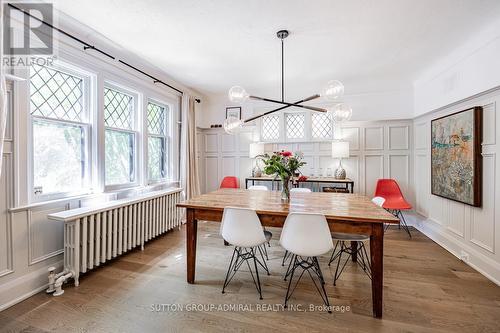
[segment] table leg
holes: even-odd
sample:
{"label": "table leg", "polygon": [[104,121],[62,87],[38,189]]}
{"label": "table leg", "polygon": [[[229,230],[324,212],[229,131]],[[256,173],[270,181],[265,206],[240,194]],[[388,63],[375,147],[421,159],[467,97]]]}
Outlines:
{"label": "table leg", "polygon": [[356,241],[351,241],[351,246],[352,256],[351,254],[352,260],[353,262],[357,262],[357,252],[358,242]]}
{"label": "table leg", "polygon": [[197,235],[197,221],[194,216],[194,209],[190,208],[187,208],[186,217],[186,231],[187,235],[186,239],[187,249],[187,283],[193,284],[195,280],[196,251]]}
{"label": "table leg", "polygon": [[372,226],[372,233],[370,237],[370,247],[372,283],[372,294],[373,312],[373,316],[377,318],[382,318],[383,306],[383,240],[384,232],[382,223],[374,223]]}

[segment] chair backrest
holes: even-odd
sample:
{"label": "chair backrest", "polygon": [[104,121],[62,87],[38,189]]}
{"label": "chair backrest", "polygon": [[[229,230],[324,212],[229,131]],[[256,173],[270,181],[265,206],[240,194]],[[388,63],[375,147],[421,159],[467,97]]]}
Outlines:
{"label": "chair backrest", "polygon": [[378,179],[377,183],[374,196],[377,197],[381,197],[386,199],[387,200],[388,198],[403,197],[403,195],[399,186],[397,182],[393,179]]}
{"label": "chair backrest", "polygon": [[262,225],[255,211],[251,209],[231,207],[226,207],[224,210],[222,219],[220,232],[224,240],[235,246],[246,247],[252,247],[260,245],[266,241]]}
{"label": "chair backrest", "polygon": [[311,189],[307,188],[292,188],[291,187],[290,192],[297,192],[308,193],[312,192]]}
{"label": "chair backrest", "polygon": [[380,207],[382,207],[384,203],[386,200],[385,198],[381,197],[373,197],[371,201],[375,204]]}
{"label": "chair backrest", "polygon": [[249,187],[248,190],[264,191],[268,191],[268,190],[267,186],[261,185],[253,185]]}
{"label": "chair backrest", "polygon": [[281,246],[290,252],[297,255],[304,256],[317,256],[325,254],[333,248],[333,244],[328,224],[324,215],[312,213],[290,213],[287,218],[284,224],[280,239]]}
{"label": "chair backrest", "polygon": [[233,176],[228,176],[224,177],[220,185],[220,188],[239,188],[239,181],[237,177]]}

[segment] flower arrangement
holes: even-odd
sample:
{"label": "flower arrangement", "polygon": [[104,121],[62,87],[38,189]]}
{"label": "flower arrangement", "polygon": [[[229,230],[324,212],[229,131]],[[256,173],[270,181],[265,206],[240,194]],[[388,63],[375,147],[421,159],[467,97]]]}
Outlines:
{"label": "flower arrangement", "polygon": [[300,168],[307,163],[303,160],[303,153],[297,153],[293,154],[288,151],[283,151],[281,152],[275,152],[270,157],[267,153],[261,157],[264,163],[264,173],[268,175],[275,175],[279,176],[282,182],[282,200],[289,201],[290,195],[289,188],[289,184],[291,177],[298,173]]}

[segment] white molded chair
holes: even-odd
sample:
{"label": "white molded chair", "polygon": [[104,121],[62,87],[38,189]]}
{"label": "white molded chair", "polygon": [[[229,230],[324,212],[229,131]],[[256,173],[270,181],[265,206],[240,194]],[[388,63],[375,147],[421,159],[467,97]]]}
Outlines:
{"label": "white molded chair", "polygon": [[[268,190],[267,186],[261,185],[253,185],[249,187],[248,190],[257,191],[268,191]],[[270,248],[270,241],[272,238],[272,233],[264,228],[264,232],[267,242],[267,243]],[[267,260],[269,260],[267,250],[264,244],[262,247],[262,248]]]}
{"label": "white molded chair", "polygon": [[[325,284],[322,272],[317,257],[330,251],[334,247],[330,234],[329,226],[325,217],[321,214],[307,213],[290,213],[287,218],[283,227],[280,239],[281,246],[291,253],[292,257],[285,278],[289,275],[290,277],[284,304],[286,309],[287,303],[305,271],[311,276],[312,280],[319,292],[328,309],[330,309],[328,297],[324,285]],[[299,267],[303,269],[293,289],[290,289],[295,272]],[[317,285],[312,273],[318,278],[321,288]]]}
{"label": "white molded chair", "polygon": [[[224,293],[226,288],[238,270],[244,262],[246,263],[261,299],[262,299],[262,292],[257,264],[261,266],[269,273],[264,259],[262,263],[257,257],[257,251],[263,259],[261,247],[267,240],[262,229],[261,223],[255,211],[250,209],[226,207],[223,213],[220,232],[225,241],[235,246],[223,286],[222,293]],[[248,261],[253,260],[255,271],[255,276]]]}
{"label": "white molded chair", "polygon": [[290,192],[294,192],[298,193],[302,192],[303,193],[308,193],[312,192],[311,189],[307,188],[303,188],[297,187],[299,188],[294,188],[290,189]]}
{"label": "white molded chair", "polygon": [[380,207],[382,207],[386,199],[382,197],[373,197],[371,201],[375,204]]}
{"label": "white molded chair", "polygon": [[268,191],[268,190],[267,186],[261,185],[253,185],[249,187],[248,190],[263,191]]}
{"label": "white molded chair", "polygon": [[[310,193],[312,192],[311,189],[307,188],[303,188],[297,187],[299,188],[291,188],[290,191],[292,193]],[[290,257],[290,253],[287,251],[285,251],[285,254],[282,261],[282,266],[284,266],[286,262]],[[286,276],[285,279],[286,281]]]}

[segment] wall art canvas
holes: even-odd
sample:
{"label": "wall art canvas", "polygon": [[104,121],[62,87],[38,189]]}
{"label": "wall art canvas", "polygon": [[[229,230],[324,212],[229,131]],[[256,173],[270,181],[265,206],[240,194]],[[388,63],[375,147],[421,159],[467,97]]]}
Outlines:
{"label": "wall art canvas", "polygon": [[432,120],[431,125],[431,186],[432,194],[474,206],[481,206],[482,192],[482,163],[481,152],[482,130],[482,107],[476,107]]}

